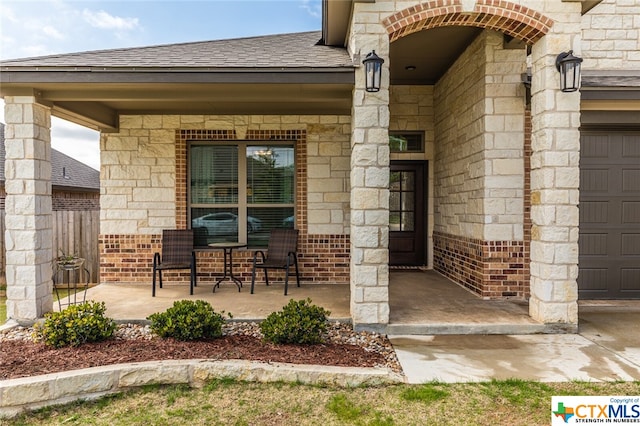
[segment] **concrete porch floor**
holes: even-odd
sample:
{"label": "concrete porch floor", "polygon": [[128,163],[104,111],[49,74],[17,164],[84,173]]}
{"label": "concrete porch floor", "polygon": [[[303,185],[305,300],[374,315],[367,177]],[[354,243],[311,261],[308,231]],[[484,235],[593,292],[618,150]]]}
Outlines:
{"label": "concrete porch floor", "polygon": [[[557,334],[558,329],[548,329],[528,317],[526,302],[494,301],[483,300],[433,271],[419,272],[391,272],[390,281],[390,302],[391,322],[386,329],[408,383],[422,383],[436,380],[446,382],[464,382],[514,378],[528,380],[560,382],[576,380],[601,381],[640,379],[640,335],[636,330],[640,317],[640,301],[579,301],[580,327],[577,334]],[[254,295],[250,295],[248,284],[240,292],[229,281],[212,294],[212,282],[201,281],[193,296],[188,296],[188,285],[168,285],[157,291],[157,297],[151,298],[151,285],[100,285],[89,290],[86,298],[106,302],[108,315],[119,320],[143,320],[151,313],[165,310],[177,299],[206,299],[219,311],[232,312],[236,319],[253,320],[265,318],[269,313],[279,310],[291,299],[311,298],[313,302],[331,311],[331,319],[349,320],[349,285],[304,285],[290,288],[289,297],[284,297],[282,284],[257,287]]]}
{"label": "concrete porch floor", "polygon": [[[390,323],[385,330],[379,330],[389,334],[526,334],[545,332],[545,326],[528,317],[527,304],[521,301],[497,301],[483,300],[434,271],[393,271],[390,275]],[[245,282],[241,293],[231,281],[224,281],[214,294],[212,288],[214,283],[201,279],[194,291],[194,295],[189,295],[188,285],[184,283],[166,283],[162,289],[157,288],[156,297],[151,297],[151,284],[101,284],[88,290],[86,300],[105,301],[108,315],[116,320],[138,321],[143,320],[152,313],[166,310],[176,300],[184,299],[191,300],[202,299],[208,301],[216,311],[231,312],[235,320],[262,320],[272,312],[280,310],[289,300],[310,298],[313,303],[331,311],[330,320],[350,321],[350,295],[349,286],[336,284],[322,285],[301,284],[300,288],[290,284],[288,297],[283,295],[283,283],[276,282],[268,287],[262,282],[257,282],[254,294],[249,293],[250,282]]]}

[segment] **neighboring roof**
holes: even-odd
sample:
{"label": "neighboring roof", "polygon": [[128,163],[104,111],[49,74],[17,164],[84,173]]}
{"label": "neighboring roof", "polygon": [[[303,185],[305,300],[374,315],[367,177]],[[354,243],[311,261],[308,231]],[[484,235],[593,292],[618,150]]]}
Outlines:
{"label": "neighboring roof", "polygon": [[[100,187],[100,172],[52,148],[51,153],[52,181],[52,186],[66,189],[92,191],[99,191]],[[4,184],[5,180],[5,144],[4,131],[5,125],[0,122],[0,183]]]}
{"label": "neighboring roof", "polygon": [[183,69],[204,68],[250,68],[254,69],[267,68],[317,68],[354,67],[346,49],[318,44],[322,36],[321,31],[308,32],[186,43],[72,53],[1,61],[2,69],[17,67],[36,67],[40,70],[44,67],[98,67],[131,69],[140,67],[145,68],[178,68]]}

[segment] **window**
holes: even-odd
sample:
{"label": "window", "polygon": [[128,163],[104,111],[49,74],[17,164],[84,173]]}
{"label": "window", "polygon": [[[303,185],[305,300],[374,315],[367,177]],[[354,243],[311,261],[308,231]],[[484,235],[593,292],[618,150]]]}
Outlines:
{"label": "window", "polygon": [[251,247],[267,247],[270,229],[294,226],[295,186],[295,160],[293,144],[208,142],[192,142],[189,149],[190,165],[189,207],[191,226],[195,233],[195,246],[202,247],[214,242],[239,242],[246,243]]}
{"label": "window", "polygon": [[424,136],[424,132],[389,132],[389,143],[391,152],[424,152],[424,146],[423,142]]}

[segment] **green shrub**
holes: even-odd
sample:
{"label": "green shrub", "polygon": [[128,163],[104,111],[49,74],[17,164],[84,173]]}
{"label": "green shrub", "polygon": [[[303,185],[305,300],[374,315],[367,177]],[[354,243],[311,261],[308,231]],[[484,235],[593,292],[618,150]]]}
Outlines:
{"label": "green shrub", "polygon": [[151,328],[154,333],[161,337],[170,337],[184,341],[212,338],[216,338],[222,336],[222,326],[225,321],[222,314],[216,313],[210,304],[203,300],[182,300],[174,302],[173,306],[161,313],[155,313],[146,318],[151,321]]}
{"label": "green shrub", "polygon": [[96,302],[88,301],[80,304],[70,306],[59,312],[53,312],[45,314],[45,322],[35,326],[36,338],[48,345],[58,348],[66,346],[78,346],[84,343],[101,341],[111,338],[116,328],[115,321],[105,316],[106,307],[104,302]]}
{"label": "green shrub", "polygon": [[321,307],[311,304],[311,299],[304,300],[297,301],[291,300],[281,311],[271,313],[265,320],[260,323],[260,328],[265,339],[274,343],[292,343],[307,344],[320,343],[323,339],[322,334],[326,331],[327,321],[327,317],[331,313]]}

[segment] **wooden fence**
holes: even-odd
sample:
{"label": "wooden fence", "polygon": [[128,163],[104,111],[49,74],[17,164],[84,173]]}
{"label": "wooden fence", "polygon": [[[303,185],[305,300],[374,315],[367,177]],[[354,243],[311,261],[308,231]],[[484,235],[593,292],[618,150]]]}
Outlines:
{"label": "wooden fence", "polygon": [[[53,258],[65,253],[85,258],[85,267],[89,270],[92,283],[99,283],[99,250],[98,243],[100,210],[85,210],[81,211],[53,211]],[[0,282],[5,283],[6,248],[5,243],[5,211],[0,209],[0,254],[1,260]]]}

